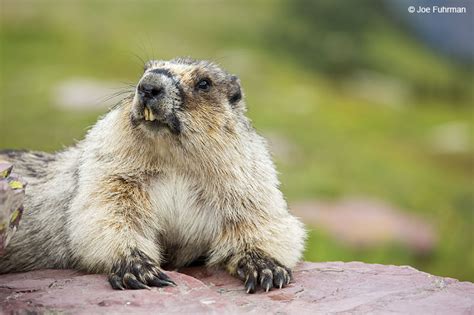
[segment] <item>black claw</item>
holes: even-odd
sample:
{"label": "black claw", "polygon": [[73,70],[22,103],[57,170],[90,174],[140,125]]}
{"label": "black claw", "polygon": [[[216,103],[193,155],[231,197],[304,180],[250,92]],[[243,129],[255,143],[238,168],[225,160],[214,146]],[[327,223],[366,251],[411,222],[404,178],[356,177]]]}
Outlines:
{"label": "black claw", "polygon": [[285,286],[289,284],[290,284],[291,280],[292,280],[291,275],[287,273],[285,276]]}
{"label": "black claw", "polygon": [[267,292],[273,287],[273,277],[271,272],[267,274],[267,273],[261,275],[261,279],[260,284],[261,288]]}
{"label": "black claw", "polygon": [[173,281],[169,280],[164,280],[156,277],[152,279],[148,282],[149,284],[150,285],[156,287],[172,286],[176,286],[176,285]]}
{"label": "black claw", "polygon": [[159,271],[157,277],[158,275],[158,279],[159,279],[164,283],[168,283],[165,285],[177,286],[177,285],[174,281],[170,279],[170,277],[163,272],[161,271]]}
{"label": "black claw", "polygon": [[109,277],[109,281],[113,289],[119,290],[123,290],[125,289],[122,284],[120,277],[114,274]]}
{"label": "black claw", "polygon": [[148,289],[150,288],[146,285],[137,280],[135,276],[131,274],[125,274],[123,278],[123,281],[125,285],[128,289]]}
{"label": "black claw", "polygon": [[172,286],[176,287],[177,285],[175,282],[171,281],[162,281],[165,282],[168,286]]}
{"label": "black claw", "polygon": [[286,283],[285,274],[282,272],[278,272],[276,271],[274,272],[273,283],[276,288],[282,288]]}
{"label": "black claw", "polygon": [[252,278],[250,278],[246,281],[245,286],[246,293],[255,293],[256,289],[256,279]]}
{"label": "black claw", "polygon": [[109,277],[109,281],[113,289],[150,289],[150,286],[155,286],[159,287],[168,286],[176,286],[176,284],[160,269],[158,264],[153,262],[151,259],[144,254],[138,251],[132,251],[131,255],[119,261],[113,266],[112,273]]}
{"label": "black claw", "polygon": [[258,273],[253,267],[248,265],[247,273],[245,283],[244,285],[247,293],[254,293],[256,290],[257,285]]}
{"label": "black claw", "polygon": [[247,293],[253,293],[256,291],[257,283],[266,292],[273,288],[284,288],[291,280],[291,270],[287,268],[275,260],[260,253],[249,253],[240,260],[237,269],[237,275],[243,280],[245,280],[245,289]]}
{"label": "black claw", "polygon": [[165,272],[159,271],[157,276],[161,279],[166,281],[171,282],[174,284],[175,284],[169,277],[169,276],[164,273]]}
{"label": "black claw", "polygon": [[293,275],[291,269],[287,268],[284,269],[286,270],[288,275],[288,279],[287,284],[289,284],[293,279]]}

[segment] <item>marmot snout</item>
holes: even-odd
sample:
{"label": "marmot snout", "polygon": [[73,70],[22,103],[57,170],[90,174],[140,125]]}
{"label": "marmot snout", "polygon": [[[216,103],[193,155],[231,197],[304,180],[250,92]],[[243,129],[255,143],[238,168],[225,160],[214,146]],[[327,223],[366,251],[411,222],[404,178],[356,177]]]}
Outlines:
{"label": "marmot snout", "polygon": [[179,81],[168,71],[161,69],[155,69],[145,72],[137,86],[135,96],[133,103],[134,108],[133,117],[137,123],[142,124],[148,128],[156,130],[166,128],[175,134],[179,134],[181,130],[181,123],[177,116],[176,111],[182,107],[184,93]]}

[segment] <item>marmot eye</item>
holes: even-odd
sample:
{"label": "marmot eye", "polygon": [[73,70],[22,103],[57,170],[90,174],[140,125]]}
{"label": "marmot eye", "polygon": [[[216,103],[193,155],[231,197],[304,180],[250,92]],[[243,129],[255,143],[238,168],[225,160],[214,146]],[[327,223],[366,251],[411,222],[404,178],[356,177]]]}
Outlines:
{"label": "marmot eye", "polygon": [[211,86],[211,82],[207,79],[203,79],[197,83],[196,88],[203,91],[209,91],[209,90]]}

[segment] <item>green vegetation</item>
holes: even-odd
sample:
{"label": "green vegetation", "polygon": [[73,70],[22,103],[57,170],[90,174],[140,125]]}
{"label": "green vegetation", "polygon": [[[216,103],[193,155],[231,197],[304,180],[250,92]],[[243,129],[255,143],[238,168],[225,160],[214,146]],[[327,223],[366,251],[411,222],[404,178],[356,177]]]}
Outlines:
{"label": "green vegetation", "polygon": [[[432,135],[438,126],[453,122],[464,124],[472,131],[472,72],[433,53],[395,25],[387,16],[364,11],[365,17],[357,19],[337,18],[338,10],[332,10],[329,3],[306,11],[330,10],[317,15],[332,14],[335,18],[315,21],[310,14],[302,15],[298,8],[288,8],[291,2],[247,1],[228,3],[221,1],[184,2],[142,1],[86,1],[76,2],[3,0],[0,23],[1,56],[0,104],[0,148],[24,148],[52,151],[74,143],[74,139],[80,139],[102,112],[76,112],[61,110],[53,106],[53,87],[64,79],[82,77],[134,83],[141,74],[141,61],[136,57],[165,59],[182,55],[214,60],[241,77],[249,108],[249,113],[258,131],[277,133],[289,139],[298,149],[289,161],[277,160],[283,189],[290,201],[313,198],[333,199],[348,195],[363,195],[385,200],[399,207],[418,214],[436,226],[439,240],[434,253],[426,258],[394,245],[362,251],[343,247],[321,231],[311,233],[306,258],[312,260],[358,260],[382,263],[409,264],[431,273],[474,281],[474,271],[472,132],[465,151],[443,153],[433,147]],[[323,44],[332,24],[344,22],[336,28],[339,34],[351,36],[338,37],[345,55],[337,56]],[[371,28],[364,25],[365,20],[371,21]],[[356,5],[370,4],[367,0]],[[355,34],[343,33],[351,29]]]}

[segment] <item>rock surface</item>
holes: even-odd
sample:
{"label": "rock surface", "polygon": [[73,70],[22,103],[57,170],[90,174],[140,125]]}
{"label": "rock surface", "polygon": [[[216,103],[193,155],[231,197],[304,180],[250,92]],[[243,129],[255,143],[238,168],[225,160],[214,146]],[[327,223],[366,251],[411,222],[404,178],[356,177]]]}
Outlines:
{"label": "rock surface", "polygon": [[284,289],[278,290],[274,289],[267,293],[260,291],[253,295],[245,294],[241,282],[219,270],[210,271],[200,267],[187,268],[177,272],[168,272],[178,285],[177,287],[155,288],[151,290],[123,291],[113,291],[103,275],[92,275],[69,270],[46,270],[0,276],[0,313],[61,312],[76,314],[111,314],[131,313],[136,314],[161,313],[198,314],[206,313],[221,314],[229,313],[284,314],[357,313],[472,314],[474,310],[474,284],[453,279],[434,276],[416,270],[407,266],[400,267],[353,262],[349,263],[332,262],[328,263],[301,263],[294,271],[294,282]]}

